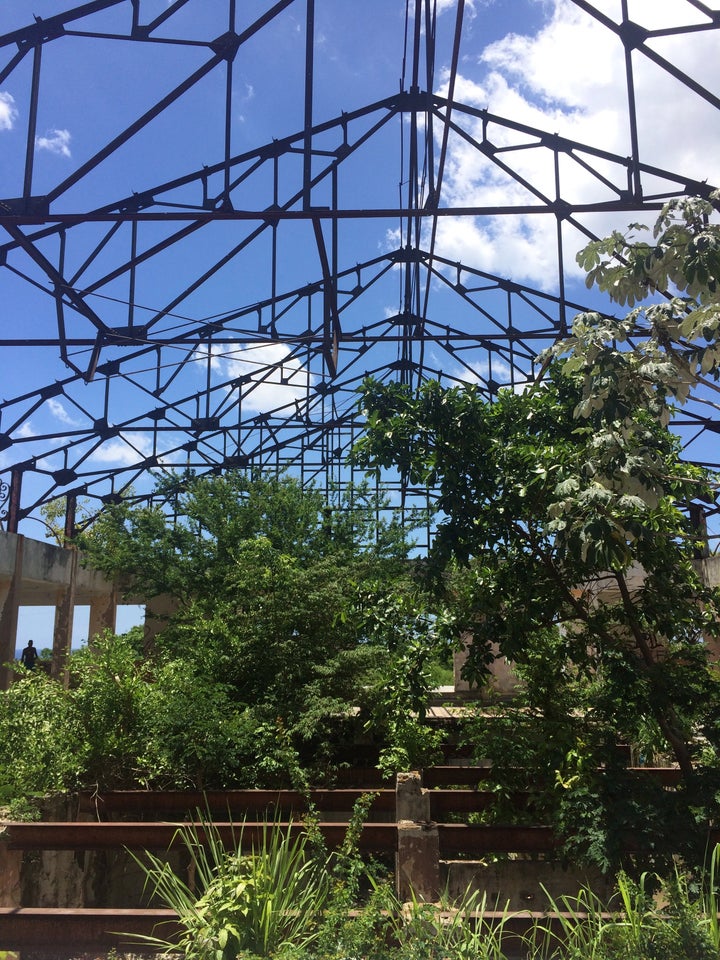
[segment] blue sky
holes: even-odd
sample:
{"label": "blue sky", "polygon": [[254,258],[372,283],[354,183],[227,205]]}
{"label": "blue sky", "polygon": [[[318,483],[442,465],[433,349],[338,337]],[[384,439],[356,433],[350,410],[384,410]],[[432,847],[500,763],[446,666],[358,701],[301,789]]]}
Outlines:
{"label": "blue sky", "polygon": [[[19,609],[16,650],[19,654],[31,638],[38,650],[52,649],[53,641],[54,608],[24,606]],[[119,606],[116,621],[116,630],[118,634],[126,632],[133,626],[142,624],[144,616],[144,607],[132,604]],[[75,650],[88,642],[89,607],[76,606],[74,614],[72,646]]]}
{"label": "blue sky", "polygon": [[[127,126],[209,59],[207,45],[188,45],[218,37],[228,28],[226,0],[191,0],[158,31],[158,38],[187,43],[130,43],[111,38],[129,23],[129,1],[72,27],[106,33],[105,39],[69,35],[44,45],[40,105],[34,142],[33,194],[58,191],[52,211],[79,214],[146,190],[223,159],[225,65],[216,68],[156,120],[67,188],[58,189]],[[179,405],[208,381],[222,399],[225,381],[246,377],[235,398],[250,415],[303,403],[320,376],[317,358],[290,351],[287,344],[251,337],[252,316],[231,324],[238,341],[205,352],[164,346],[159,363],[148,352],[125,364],[128,381],[76,380],[56,396],[8,403],[0,429],[11,432],[16,445],[0,454],[0,469],[36,457],[41,471],[26,473],[22,496],[32,499],[47,489],[47,475],[78,459],[92,483],[108,468],[128,467],[154,452],[160,464],[179,465],[172,417],[155,452],[147,419],[158,369],[171,383]],[[625,157],[631,150],[622,46],[617,37],[569,0],[467,0],[454,98],[465,105]],[[211,318],[227,316],[269,296],[270,231],[235,256],[208,282],[177,297],[256,225],[225,221],[197,231],[140,266],[134,279],[134,323],[142,323],[175,304],[154,330],[178,335]],[[314,118],[317,124],[391,95],[410,80],[411,58],[405,35],[405,4],[399,0],[316,0]],[[231,154],[237,155],[301,130],[304,110],[304,2],[297,0],[241,48],[232,69]],[[717,111],[639,54],[633,56],[641,157],[646,163],[696,179],[720,184]],[[557,247],[553,217],[520,216],[440,218],[435,247],[444,257],[551,294],[557,289]],[[67,230],[66,273],[91,290],[86,300],[108,326],[128,324],[129,276],[111,277],[128,244],[128,228],[111,235],[107,225],[81,225]],[[360,209],[393,206],[409,187],[403,179],[408,146],[407,120],[378,131],[342,165],[342,203]],[[442,204],[469,207],[526,203],[534,196],[491,164],[466,138],[453,136],[444,173]],[[58,318],[47,277],[15,249],[0,272],[5,336],[55,337]],[[31,56],[0,83],[0,178],[6,198],[21,195],[28,122]],[[12,401],[73,373],[50,347],[4,348],[0,357],[4,401]],[[720,88],[717,32],[654,39],[652,48],[718,95]],[[403,243],[399,223],[380,218],[351,221],[341,231],[338,266],[350,271],[346,287],[354,285],[352,265],[386,253]],[[308,223],[291,222],[277,232],[284,291],[313,282],[319,275],[317,247]],[[343,314],[344,329],[381,328],[402,309],[403,293],[397,269],[372,284]],[[461,380],[510,378],[509,365],[497,357],[491,371],[485,353],[448,354],[437,346],[424,357],[427,368]],[[687,0],[629,0],[630,17],[648,29],[704,21]],[[0,7],[0,32],[4,34],[72,7],[61,0],[5,0]],[[439,0],[434,90],[446,93],[456,9],[456,0]],[[550,152],[532,148],[506,154],[518,172],[549,197],[554,193],[554,172]],[[434,322],[473,329],[479,315],[466,309],[448,285],[432,285],[429,315]],[[602,199],[604,186],[581,165],[563,157],[563,193],[577,203]],[[274,198],[268,163],[235,187],[235,208],[264,209]],[[585,239],[571,224],[563,225],[567,294],[579,303],[594,303],[572,258]],[[128,427],[99,443],[82,439],[109,395],[109,422]],[[140,224],[137,249],[147,250],[184,224]],[[282,157],[280,203],[300,180],[301,155]],[[600,236],[637,218],[624,214],[587,216],[586,226]],[[271,6],[269,0],[246,0],[238,5],[238,33]],[[527,147],[529,138],[500,125],[491,131],[495,143]],[[95,332],[87,321],[68,311],[68,335],[87,338]],[[167,0],[140,0],[142,23],[171,8]],[[280,319],[280,330],[302,330],[302,302]],[[479,294],[486,312],[504,309],[502,291]],[[596,0],[595,8],[617,21],[621,0]],[[69,359],[81,370],[89,363],[90,348],[74,348]],[[197,200],[179,187],[165,198],[175,205]],[[513,321],[532,330],[539,320],[529,308]],[[51,259],[59,256],[58,236],[38,243]],[[350,388],[333,398],[341,412],[355,401]],[[481,120],[464,117],[464,129],[480,139]],[[314,190],[314,205],[329,202],[325,180]],[[20,531],[41,538],[42,526],[28,518]],[[58,433],[66,434],[67,449],[47,453]],[[389,341],[380,359],[397,361],[397,348]],[[371,360],[352,360],[348,382]],[[612,163],[598,163],[610,181],[618,177]],[[328,150],[337,147],[337,130],[327,134]],[[270,363],[278,372],[257,380]],[[2,64],[16,52],[5,47]]]}

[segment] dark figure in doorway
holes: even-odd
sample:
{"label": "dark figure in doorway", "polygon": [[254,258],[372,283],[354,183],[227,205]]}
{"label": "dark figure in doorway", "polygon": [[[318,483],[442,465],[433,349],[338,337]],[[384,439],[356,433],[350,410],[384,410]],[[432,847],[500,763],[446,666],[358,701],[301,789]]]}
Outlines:
{"label": "dark figure in doorway", "polygon": [[23,650],[21,656],[21,662],[26,668],[31,670],[35,668],[36,661],[38,657],[37,651],[33,644],[33,640],[29,640],[27,645]]}

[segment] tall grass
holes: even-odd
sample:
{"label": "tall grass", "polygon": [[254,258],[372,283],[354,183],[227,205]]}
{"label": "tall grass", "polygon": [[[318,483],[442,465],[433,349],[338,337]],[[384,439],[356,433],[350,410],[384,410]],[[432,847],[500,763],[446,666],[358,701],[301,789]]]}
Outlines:
{"label": "tall grass", "polygon": [[548,921],[538,921],[526,942],[528,960],[720,960],[720,942],[718,932],[716,873],[720,857],[720,848],[716,848],[710,860],[709,871],[702,879],[700,896],[692,896],[689,878],[677,869],[671,878],[660,884],[656,896],[650,891],[659,884],[659,879],[644,872],[636,882],[624,873],[619,873],[615,895],[607,906],[588,888],[582,888],[576,897],[562,897],[555,900],[548,894]]}
{"label": "tall grass", "polygon": [[485,960],[505,960],[507,946],[513,942],[517,950],[522,944],[517,935],[508,931],[508,923],[513,915],[507,908],[498,912],[495,905],[489,905],[485,892],[469,890],[459,901],[444,897],[439,904],[428,904],[414,899],[398,908],[395,914],[394,931],[398,960]]}
{"label": "tall grass", "polygon": [[[214,824],[200,820],[199,825],[185,824],[177,832],[195,873],[191,886],[175,874],[168,864],[150,853],[140,862],[152,893],[178,914],[181,937],[173,942],[156,936],[139,938],[146,946],[193,960],[248,960],[252,957],[280,960],[512,960],[696,960],[720,960],[720,931],[717,884],[720,870],[720,846],[713,851],[698,891],[680,870],[661,886],[659,898],[653,894],[658,878],[643,874],[637,882],[620,873],[614,897],[606,904],[586,886],[574,896],[553,897],[545,890],[548,906],[546,917],[535,921],[525,936],[513,931],[514,913],[489,904],[483,891],[470,890],[458,901],[400,903],[390,885],[366,871],[363,884],[371,892],[362,899],[358,872],[364,869],[357,847],[357,828],[349,831],[346,845],[330,857],[311,832],[296,834],[290,826],[264,825],[258,842],[243,853],[243,825],[239,826],[228,849]],[[360,822],[364,810],[359,809],[355,819]]]}
{"label": "tall grass", "polygon": [[716,845],[709,858],[709,865],[702,886],[702,909],[709,937],[720,958],[720,923],[718,917],[720,910],[720,903],[718,893],[718,887],[720,864],[720,845]]}
{"label": "tall grass", "polygon": [[177,875],[166,862],[147,852],[145,860],[136,859],[146,873],[146,884],[164,905],[177,913],[182,931],[180,939],[173,941],[154,936],[139,938],[147,945],[168,953],[179,953],[187,960],[234,960],[243,953],[268,958],[290,947],[304,949],[318,936],[319,925],[330,891],[330,879],[326,863],[310,852],[306,833],[293,835],[292,824],[282,829],[272,824],[264,824],[259,843],[253,843],[249,852],[243,852],[243,825],[239,825],[231,848],[227,849],[217,828],[210,822],[201,820],[199,825],[187,824],[178,829],[177,836],[189,855],[194,879],[192,887]]}
{"label": "tall grass", "polygon": [[[548,902],[547,919],[536,921],[530,933],[524,940],[526,955],[534,960],[554,960],[561,957],[565,960],[601,960],[605,959],[603,939],[607,924],[607,909],[602,900],[587,887],[582,887],[576,896],[561,896],[555,900],[546,889],[542,888]],[[555,922],[551,923],[551,916]]]}

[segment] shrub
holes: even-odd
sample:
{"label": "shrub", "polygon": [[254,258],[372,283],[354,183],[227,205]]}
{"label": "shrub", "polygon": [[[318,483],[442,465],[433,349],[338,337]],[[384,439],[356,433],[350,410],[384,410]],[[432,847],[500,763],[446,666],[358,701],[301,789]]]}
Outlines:
{"label": "shrub", "polygon": [[291,826],[281,829],[265,824],[259,842],[247,853],[242,853],[243,825],[239,826],[233,847],[227,849],[215,825],[203,820],[200,827],[190,824],[180,827],[178,835],[195,869],[197,893],[175,874],[167,863],[147,853],[148,864],[138,861],[145,870],[148,884],[166,905],[177,912],[183,931],[177,944],[154,937],[143,938],[143,942],[170,951],[180,951],[185,960],[232,960],[245,954],[261,957],[273,956],[291,948],[301,951],[318,938],[320,920],[330,893],[330,876],[325,863],[310,851],[307,834],[296,835]]}
{"label": "shrub", "polygon": [[77,709],[69,692],[59,683],[41,671],[27,672],[6,691],[0,692],[0,742],[2,749],[0,756],[0,802],[22,802],[26,805],[25,815],[31,814],[26,802],[29,798],[66,790],[76,785],[84,772],[86,755],[86,743]]}
{"label": "shrub", "polygon": [[140,631],[117,636],[108,633],[97,638],[92,646],[84,648],[70,658],[72,697],[83,726],[81,737],[86,746],[86,781],[101,784],[104,788],[129,785],[147,780],[148,700],[151,679],[143,660]]}

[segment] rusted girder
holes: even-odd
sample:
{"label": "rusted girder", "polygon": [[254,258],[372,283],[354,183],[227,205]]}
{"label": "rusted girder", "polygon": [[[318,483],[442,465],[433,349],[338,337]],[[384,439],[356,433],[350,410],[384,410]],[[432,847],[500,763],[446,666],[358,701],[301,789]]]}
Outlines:
{"label": "rusted girder", "polygon": [[375,795],[370,809],[375,812],[395,812],[395,789],[385,789],[374,791],[341,788],[329,790],[311,790],[307,793],[293,790],[263,790],[259,789],[214,791],[145,791],[123,790],[98,793],[82,792],[78,798],[78,809],[84,813],[94,813],[101,819],[110,815],[146,815],[155,819],[160,815],[176,817],[194,817],[199,811],[203,814],[241,819],[256,811],[301,812],[308,810],[308,799],[316,810],[324,811],[351,812],[357,801],[370,792]]}
{"label": "rusted girder", "polygon": [[[6,823],[0,832],[0,841],[7,844],[8,849],[37,850],[52,850],[139,849],[164,850],[181,843],[180,832],[185,824],[178,823],[53,821]],[[226,846],[241,845],[243,849],[259,845],[269,825],[262,822],[246,822],[242,824],[216,823],[212,827]],[[365,823],[361,831],[359,845],[361,849],[377,852],[395,850],[397,832],[395,823]],[[339,846],[344,840],[348,824],[327,822],[320,822],[317,827],[330,847]],[[274,825],[294,836],[302,834],[306,827],[299,823],[278,823]],[[193,827],[202,842],[205,838],[205,825],[194,822]]]}
{"label": "rusted girder", "polygon": [[544,826],[506,826],[498,825],[472,826],[461,824],[438,824],[438,830],[441,856],[471,853],[475,856],[491,852],[524,853],[544,853],[553,851],[558,847],[560,842],[550,827]]}
{"label": "rusted girder", "polygon": [[[174,940],[181,930],[173,911],[160,909],[118,909],[0,908],[0,941],[5,949],[42,951],[50,947],[53,957],[73,957],[82,951],[133,950],[139,948],[133,937],[155,935],[167,940]],[[574,919],[571,915],[533,911],[518,911],[514,912],[485,910],[481,914],[465,913],[464,918],[467,923],[481,922],[491,927],[501,928],[503,943],[511,947],[513,939],[526,937],[531,934],[535,924],[541,921],[544,927],[559,936],[563,929],[563,918]],[[447,912],[446,916],[450,921],[452,914]]]}
{"label": "rusted girder", "polygon": [[[442,823],[437,825],[439,838],[440,856],[444,858],[459,854],[470,854],[476,858],[490,852],[515,853],[552,853],[561,846],[562,841],[549,826],[496,825],[475,826],[471,825]],[[720,841],[720,830],[710,830],[707,835],[710,848]],[[628,836],[624,844],[624,849],[628,852],[638,848],[632,837]]]}
{"label": "rusted girder", "polygon": [[[469,813],[483,811],[493,806],[498,800],[498,795],[495,791],[472,789],[434,789],[429,792],[431,815],[433,820],[440,822],[449,819],[446,814]],[[529,795],[527,791],[522,792],[516,791],[506,797],[507,802],[511,803],[514,809],[525,809]]]}
{"label": "rusted girder", "polygon": [[171,941],[180,931],[174,911],[163,909],[126,909],[12,908],[2,907],[0,911],[0,941],[4,949],[13,950],[53,948],[53,956],[65,953],[70,956],[81,950],[100,950],[138,948],[138,943],[133,937],[155,935]]}
{"label": "rusted girder", "polygon": [[[480,784],[495,780],[498,775],[490,767],[446,765],[427,768],[423,771],[423,786],[431,788],[446,787],[468,787],[477,788]],[[665,786],[674,786],[679,784],[681,777],[678,768],[654,767],[627,767],[627,773],[647,778],[660,783]],[[535,782],[537,777],[533,774],[528,774],[528,782]]]}

